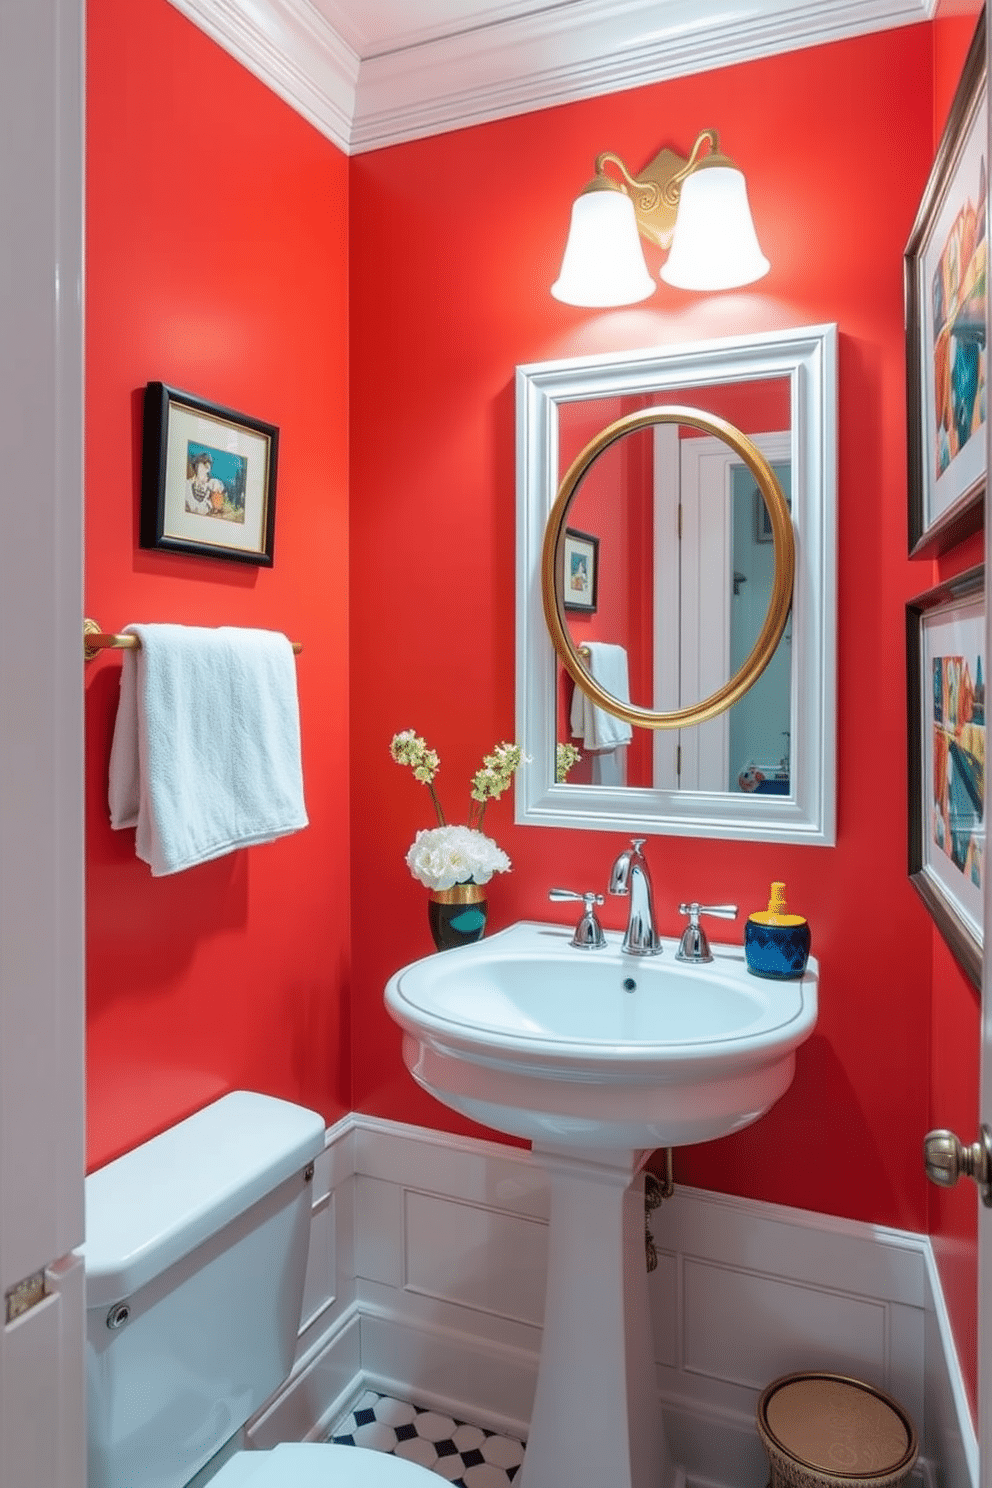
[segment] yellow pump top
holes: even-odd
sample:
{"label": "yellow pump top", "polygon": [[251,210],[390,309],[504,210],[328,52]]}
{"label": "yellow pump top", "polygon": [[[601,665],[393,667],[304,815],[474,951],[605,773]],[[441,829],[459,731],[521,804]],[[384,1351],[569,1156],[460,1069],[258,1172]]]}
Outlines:
{"label": "yellow pump top", "polygon": [[785,893],[786,887],[785,882],[777,881],[771,884],[770,897],[767,910],[755,912],[749,916],[750,920],[760,924],[785,927],[806,924],[805,917],[788,913]]}

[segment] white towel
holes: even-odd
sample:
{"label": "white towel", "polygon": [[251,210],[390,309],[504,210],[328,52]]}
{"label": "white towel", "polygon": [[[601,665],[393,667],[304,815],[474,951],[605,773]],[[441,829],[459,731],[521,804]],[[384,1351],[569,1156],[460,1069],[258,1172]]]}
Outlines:
{"label": "white towel", "polygon": [[119,704],[110,758],[109,799],[112,828],[136,827],[136,854],[150,865],[153,876],[169,875],[249,845],[268,842],[309,824],[304,805],[295,658],[287,637],[270,631],[135,624],[124,628],[140,638],[140,649],[124,652]]}
{"label": "white towel", "polygon": [[[631,743],[632,729],[628,723],[594,705],[591,699],[576,685],[573,695],[571,710],[571,730],[573,735],[581,738],[587,750],[609,750]],[[591,675],[601,688],[622,703],[629,703],[628,663],[626,650],[622,646],[598,642],[588,642],[589,657],[587,665]]]}

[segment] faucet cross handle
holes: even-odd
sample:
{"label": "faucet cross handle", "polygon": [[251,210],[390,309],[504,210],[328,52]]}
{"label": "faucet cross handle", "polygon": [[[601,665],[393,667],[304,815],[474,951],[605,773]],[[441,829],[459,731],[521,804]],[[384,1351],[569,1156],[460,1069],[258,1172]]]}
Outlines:
{"label": "faucet cross handle", "polygon": [[581,893],[568,889],[554,888],[549,891],[549,899],[554,902],[568,902],[581,901],[584,905],[584,911],[577,925],[570,943],[577,948],[586,949],[603,948],[606,944],[605,936],[595,911],[596,906],[604,904],[604,895],[591,891]]}
{"label": "faucet cross handle", "polygon": [[680,904],[678,913],[689,916],[689,924],[683,932],[678,950],[676,952],[676,959],[697,963],[712,962],[713,957],[706,934],[698,921],[701,914],[727,919],[735,919],[739,910],[737,905],[702,905],[694,901]]}

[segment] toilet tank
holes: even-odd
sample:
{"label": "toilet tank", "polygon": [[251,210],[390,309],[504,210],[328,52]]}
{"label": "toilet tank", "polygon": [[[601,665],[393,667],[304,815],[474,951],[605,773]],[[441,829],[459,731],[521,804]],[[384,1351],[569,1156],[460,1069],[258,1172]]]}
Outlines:
{"label": "toilet tank", "polygon": [[312,1111],[263,1095],[236,1091],[87,1177],[85,1261],[87,1324],[88,1488],[181,1488],[268,1398],[289,1373],[295,1354],[307,1258],[311,1205],[308,1169],[324,1144],[324,1120]]}

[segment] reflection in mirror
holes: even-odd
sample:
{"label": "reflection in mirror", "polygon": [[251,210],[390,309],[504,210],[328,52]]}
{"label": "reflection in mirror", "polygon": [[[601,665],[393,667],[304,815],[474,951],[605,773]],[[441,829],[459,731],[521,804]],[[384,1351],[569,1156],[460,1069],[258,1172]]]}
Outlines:
{"label": "reflection in mirror", "polygon": [[[725,744],[722,771],[711,786],[700,780],[703,788],[785,795],[790,794],[791,630],[788,624],[765,672],[718,725]],[[737,669],[757,634],[771,594],[773,569],[769,527],[764,503],[749,472],[736,463],[731,472],[732,567],[729,669]],[[783,494],[791,510],[791,473],[787,436],[769,435],[755,440],[769,459]],[[774,459],[773,442],[779,445],[782,458]]]}
{"label": "reflection in mirror", "polygon": [[[771,665],[789,617],[794,560],[788,505],[770,456],[778,455],[778,471],[789,484],[789,432],[751,438],[710,410],[652,403],[632,409],[594,436],[572,463],[560,486],[546,534],[543,563],[545,615],[565,672],[558,692],[558,737],[586,729],[587,754],[570,776],[571,783],[682,784],[710,790],[770,788],[770,773],[744,758],[728,779],[728,722],[722,710],[746,693]],[[672,749],[635,735],[614,760],[597,748],[596,715],[583,688],[582,662],[613,700],[599,706],[629,721],[653,729],[703,725]],[[781,734],[787,734],[791,685],[787,659],[772,666],[778,685],[762,687],[764,708],[779,716]],[[596,634],[609,636],[611,651],[623,659],[622,695],[597,673],[604,649]],[[551,545],[559,542],[563,523],[597,523],[607,543],[604,551],[599,538],[566,525],[562,561],[552,564]],[[754,709],[735,728],[738,745],[757,744]],[[788,385],[772,391],[777,408],[765,399],[765,411],[788,419]],[[755,389],[752,419],[762,410],[762,389]],[[777,789],[788,769],[776,760]],[[571,408],[562,409],[562,423],[573,422]]]}
{"label": "reflection in mirror", "polygon": [[[517,779],[517,820],[546,824],[778,840],[831,842],[834,834],[835,473],[836,411],[835,328],[828,326],[673,348],[518,368],[518,565],[517,730],[532,766]],[[582,450],[617,418],[663,404],[689,405],[737,426],[764,455],[792,509],[798,561],[793,612],[765,672],[729,711],[691,728],[633,728],[627,745],[601,750],[583,746],[581,695],[557,659],[542,621],[539,567],[545,526],[562,476]],[[750,470],[728,443],[683,424],[660,423],[627,433],[600,453],[579,484],[567,513],[565,617],[572,646],[623,648],[631,705],[669,713],[694,705],[724,686],[751,650],[768,611],[774,565],[769,516]],[[576,743],[583,757],[561,785],[554,781],[555,743]]]}
{"label": "reflection in mirror", "polygon": [[[688,728],[719,717],[752,687],[769,663],[786,627],[792,605],[795,547],[791,513],[770,464],[748,437],[724,419],[694,407],[661,403],[628,413],[604,427],[583,449],[561,481],[546,527],[541,564],[544,614],[555,651],[575,686],[570,713],[571,730],[593,755],[593,783],[626,784],[626,756],[632,740],[629,725],[652,729]],[[610,642],[588,640],[579,647],[568,631],[566,604],[575,608],[576,587],[598,595],[598,581],[589,584],[585,568],[575,569],[576,544],[597,546],[588,555],[598,567],[598,540],[567,527],[573,500],[605,451],[644,429],[675,432],[669,446],[657,441],[654,468],[642,484],[647,492],[661,486],[665,471],[678,471],[682,426],[689,432],[708,435],[726,448],[754,479],[765,507],[775,557],[771,590],[755,640],[736,672],[729,669],[733,540],[729,457],[715,468],[726,476],[714,491],[704,545],[683,530],[684,490],[675,482],[677,522],[670,526],[675,547],[692,555],[691,565],[676,560],[677,566],[699,570],[698,549],[716,554],[697,587],[708,592],[699,612],[707,619],[706,646],[693,642],[694,686],[683,690],[676,653],[672,692],[690,691],[695,699],[686,706],[663,710],[639,705],[631,696],[629,654],[624,632]],[[687,631],[675,612],[668,627],[664,613],[656,622],[649,612],[646,624],[636,624],[635,664],[647,656],[652,674],[664,660],[669,627],[677,653],[679,634]],[[637,507],[640,490],[635,482],[618,504]],[[617,607],[614,602],[605,623],[616,625]],[[670,587],[678,610],[681,583]],[[685,445],[680,453],[689,455],[697,446]],[[657,530],[664,536],[669,525],[660,523]],[[649,532],[647,552],[654,546]],[[618,722],[629,727],[619,734]],[[593,606],[580,604],[587,614]]]}

